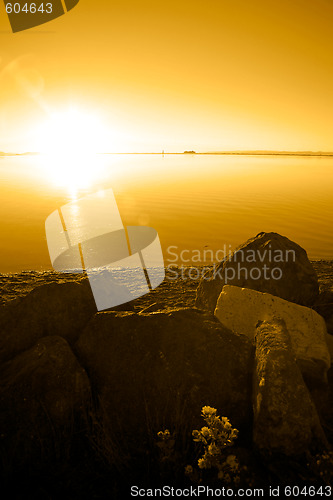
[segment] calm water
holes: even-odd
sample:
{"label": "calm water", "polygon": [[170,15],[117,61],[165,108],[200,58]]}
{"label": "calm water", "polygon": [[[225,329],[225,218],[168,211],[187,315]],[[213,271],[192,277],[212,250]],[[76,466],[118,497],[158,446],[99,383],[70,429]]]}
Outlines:
{"label": "calm water", "polygon": [[188,155],[97,155],[93,157],[57,158],[48,159],[39,156],[21,157],[4,157],[0,159],[0,194],[1,198],[0,217],[1,236],[0,243],[0,272],[12,272],[31,269],[51,269],[45,237],[44,222],[48,215],[62,205],[86,194],[109,188],[113,188],[124,225],[150,225],[158,231],[167,265],[174,258],[167,249],[173,245],[172,252],[179,254],[182,249],[195,250],[232,248],[262,231],[274,231],[286,236],[303,246],[311,259],[333,259],[333,199],[332,195],[333,177],[333,158],[297,157]]}

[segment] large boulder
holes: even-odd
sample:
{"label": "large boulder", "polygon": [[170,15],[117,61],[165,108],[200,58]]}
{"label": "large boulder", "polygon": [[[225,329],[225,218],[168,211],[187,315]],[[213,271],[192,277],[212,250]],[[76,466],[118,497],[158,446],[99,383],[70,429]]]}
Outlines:
{"label": "large boulder", "polygon": [[328,350],[330,354],[331,362],[332,365],[333,363],[333,335],[327,333],[326,337],[327,347],[328,345]]}
{"label": "large boulder", "polygon": [[235,286],[226,285],[223,288],[218,300],[215,311],[215,315],[224,327],[253,339],[255,334],[258,321],[262,321],[277,317],[283,319],[289,332],[293,349],[302,372],[309,379],[327,381],[327,372],[331,365],[331,360],[327,343],[327,333],[324,319],[312,309],[289,302],[273,295]]}
{"label": "large boulder", "polygon": [[319,452],[328,447],[327,441],[320,423],[319,418],[296,361],[290,336],[284,322],[280,320],[263,321],[257,328],[255,340],[256,346],[253,397],[254,423],[253,428],[253,438],[255,447],[268,459],[278,455],[289,456],[296,456],[305,455],[308,451]]}
{"label": "large boulder", "polygon": [[17,467],[33,467],[35,462],[41,463],[46,460],[62,457],[66,457],[71,448],[73,437],[87,417],[87,409],[91,401],[90,385],[86,372],[79,364],[68,344],[62,337],[45,337],[24,353],[20,354],[12,360],[2,365],[0,373],[0,446],[2,463],[13,470]]}
{"label": "large boulder", "polygon": [[320,315],[324,317],[326,323],[327,329],[329,334],[333,335],[333,290],[323,290],[320,294],[314,304],[313,307]]}
{"label": "large boulder", "polygon": [[220,264],[207,272],[200,281],[197,291],[196,302],[196,307],[214,311],[218,297],[224,285],[228,284],[269,293],[289,301],[308,306],[312,305],[319,293],[319,288],[316,274],[308,258],[305,250],[297,244],[285,237],[273,232],[269,233],[262,232],[239,247],[229,256],[224,259]]}
{"label": "large boulder", "polygon": [[36,288],[24,297],[10,302],[0,308],[0,362],[7,361],[17,354],[33,346],[42,336],[61,336],[72,344],[76,341],[80,332],[97,310],[89,284],[86,279],[76,282],[52,283],[43,285]]}
{"label": "large boulder", "polygon": [[213,318],[195,309],[179,309],[179,310],[142,314],[114,312],[102,312],[97,314],[85,329],[75,347],[78,358],[89,374],[94,390],[99,402],[99,414],[104,432],[101,443],[111,443],[108,450],[112,450],[116,461],[125,456],[144,452],[150,440],[155,440],[157,432],[166,428],[191,436],[191,431],[201,425],[201,408],[205,405],[215,406],[221,414],[227,416],[235,426],[243,426],[246,430],[252,415],[251,402],[252,344],[246,337],[234,335]]}

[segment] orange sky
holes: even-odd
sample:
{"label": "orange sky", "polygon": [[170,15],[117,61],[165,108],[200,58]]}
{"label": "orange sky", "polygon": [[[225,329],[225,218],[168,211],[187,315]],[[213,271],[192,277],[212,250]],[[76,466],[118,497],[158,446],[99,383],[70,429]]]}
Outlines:
{"label": "orange sky", "polygon": [[0,151],[22,151],[36,149],[38,142],[32,131],[47,119],[48,113],[73,105],[100,117],[108,132],[107,151],[182,151],[187,148],[202,151],[243,149],[332,150],[333,108],[332,86],[333,76],[333,3],[329,0],[200,0],[138,1],[80,0],[78,6],[64,16],[40,27],[15,34],[11,33],[3,2],[0,11]]}

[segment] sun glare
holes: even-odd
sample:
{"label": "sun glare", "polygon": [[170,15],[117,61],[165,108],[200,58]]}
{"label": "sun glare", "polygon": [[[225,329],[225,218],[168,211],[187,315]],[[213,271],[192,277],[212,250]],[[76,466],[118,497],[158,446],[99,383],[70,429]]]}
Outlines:
{"label": "sun glare", "polygon": [[72,154],[76,155],[83,151],[86,153],[95,153],[102,152],[103,144],[106,135],[105,130],[100,121],[96,116],[81,111],[76,109],[70,109],[65,111],[53,113],[41,126],[38,132],[39,151],[48,154]]}
{"label": "sun glare", "polygon": [[100,153],[107,151],[107,130],[97,116],[75,109],[71,109],[54,113],[36,130],[37,148],[41,154],[41,168],[51,181],[58,186],[66,187],[74,195],[80,189],[89,187],[100,174],[103,163]]}

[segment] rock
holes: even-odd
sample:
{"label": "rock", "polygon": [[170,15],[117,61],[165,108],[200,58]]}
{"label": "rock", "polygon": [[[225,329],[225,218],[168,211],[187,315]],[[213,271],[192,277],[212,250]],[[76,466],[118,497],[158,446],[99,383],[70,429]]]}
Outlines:
{"label": "rock", "polygon": [[291,343],[303,375],[310,380],[319,380],[326,381],[327,372],[331,364],[326,338],[327,333],[324,319],[312,309],[292,303],[272,295],[234,286],[227,285],[222,288],[215,311],[215,315],[224,327],[253,339],[255,334],[258,321],[268,320],[274,317],[278,317],[284,320],[291,338]]}
{"label": "rock", "polygon": [[333,362],[333,335],[327,333],[326,337],[326,341],[328,348],[328,350],[330,354],[331,360],[331,365]]}
{"label": "rock", "polygon": [[256,345],[253,396],[254,423],[253,430],[253,438],[255,447],[267,458],[281,454],[288,457],[302,455],[309,451],[318,452],[328,448],[328,444],[319,420],[318,414],[307,389],[296,361],[290,336],[283,321],[274,319],[269,321],[264,321],[258,326],[255,339]]}
{"label": "rock", "polygon": [[156,312],[152,314],[109,312],[98,313],[86,327],[75,347],[79,360],[88,372],[100,405],[100,416],[105,433],[102,441],[112,443],[111,447],[119,462],[121,456],[133,456],[134,452],[144,453],[148,442],[155,438],[158,432],[167,428],[191,435],[192,430],[202,425],[200,414],[203,405],[215,406],[219,413],[228,417],[234,426],[244,426],[247,430],[251,415],[252,344],[246,337],[234,335],[213,318],[195,309],[179,309],[171,311]]}
{"label": "rock", "polygon": [[232,253],[229,258],[225,258],[216,268],[207,272],[201,280],[197,289],[196,306],[213,312],[219,295],[223,286],[227,284],[269,293],[289,301],[308,306],[312,305],[319,293],[319,288],[316,274],[307,256],[306,251],[297,244],[285,237],[273,232],[269,233],[262,232],[242,245]]}
{"label": "rock", "polygon": [[41,338],[45,336],[61,336],[73,344],[77,339],[80,332],[97,310],[89,284],[86,279],[80,282],[52,283],[43,285],[36,288],[24,297],[11,302],[0,309],[0,361],[7,361],[17,354],[31,347]]}
{"label": "rock", "polygon": [[0,378],[0,438],[2,459],[6,458],[8,465],[18,464],[22,466],[33,467],[35,461],[42,462],[55,454],[66,454],[70,449],[80,417],[84,418],[91,398],[89,381],[86,373],[79,364],[68,344],[62,337],[44,337],[35,346],[6,363],[1,367]]}
{"label": "rock", "polygon": [[333,291],[329,290],[324,290],[326,291],[321,292],[313,306],[314,310],[318,312],[318,313],[325,318],[328,333],[333,334]]}
{"label": "rock", "polygon": [[327,330],[331,336],[332,334],[333,336],[333,314],[331,317],[326,320],[326,324]]}
{"label": "rock", "polygon": [[142,314],[150,313],[160,311],[164,309],[165,309],[165,305],[161,303],[153,303],[141,310],[139,313]]}

